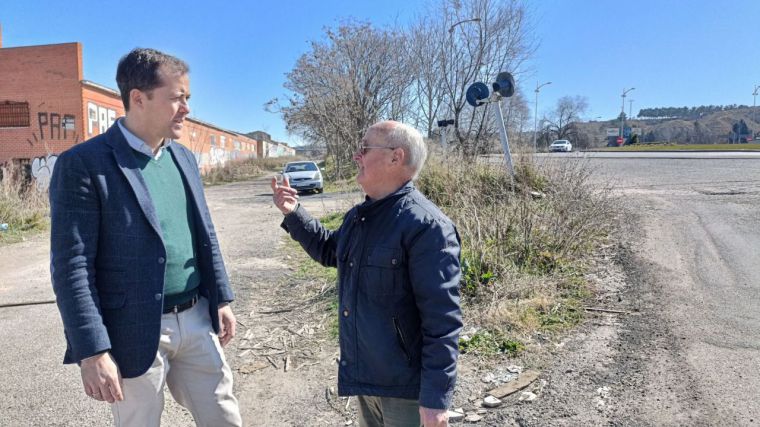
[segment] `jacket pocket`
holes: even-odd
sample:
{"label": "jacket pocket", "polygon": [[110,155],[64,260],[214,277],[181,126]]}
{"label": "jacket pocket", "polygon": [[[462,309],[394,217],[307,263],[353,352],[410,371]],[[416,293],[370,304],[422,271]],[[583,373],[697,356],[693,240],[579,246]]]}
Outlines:
{"label": "jacket pocket", "polygon": [[391,295],[403,292],[401,273],[402,271],[402,251],[398,248],[394,248],[376,246],[368,248],[362,266],[362,275],[363,283],[360,284],[361,290],[370,295]]}
{"label": "jacket pocket", "polygon": [[108,310],[113,310],[122,308],[125,306],[126,298],[126,294],[123,292],[99,292],[100,305],[101,309]]}
{"label": "jacket pocket", "polygon": [[398,318],[394,316],[393,318],[392,318],[398,342],[405,357],[411,367],[411,358],[406,340]]}

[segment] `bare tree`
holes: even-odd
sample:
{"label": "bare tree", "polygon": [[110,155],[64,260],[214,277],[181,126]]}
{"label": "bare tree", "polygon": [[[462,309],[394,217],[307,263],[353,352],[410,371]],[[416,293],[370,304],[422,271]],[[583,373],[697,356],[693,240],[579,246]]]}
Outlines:
{"label": "bare tree", "polygon": [[449,119],[441,115],[441,109],[444,98],[444,84],[441,72],[441,64],[443,44],[436,33],[436,22],[428,16],[423,16],[409,29],[409,54],[410,70],[413,74],[413,82],[409,93],[411,116],[416,127],[424,132],[428,138],[432,138],[437,120]]}
{"label": "bare tree", "polygon": [[405,93],[410,84],[408,64],[398,59],[406,52],[405,36],[396,32],[376,29],[366,23],[346,23],[333,30],[326,30],[326,42],[312,42],[311,50],[300,57],[295,67],[287,76],[285,87],[292,92],[288,105],[281,109],[289,131],[299,134],[306,140],[324,143],[336,177],[343,178],[353,172],[352,154],[364,131],[381,118],[402,118],[406,106]]}
{"label": "bare tree", "polygon": [[[366,23],[346,23],[333,30],[328,28],[325,41],[311,43],[311,50],[300,57],[295,67],[287,76],[285,87],[291,91],[287,104],[279,109],[289,130],[314,143],[324,144],[335,175],[343,178],[355,170],[350,159],[356,143],[368,126],[380,119],[394,119],[411,123],[433,137],[437,119],[455,119],[455,147],[467,154],[473,155],[487,151],[498,132],[490,106],[472,108],[466,102],[466,89],[475,81],[492,81],[499,71],[511,71],[517,77],[522,64],[533,52],[534,46],[529,37],[525,8],[521,0],[438,0],[438,8],[420,19],[405,32],[377,29]],[[524,121],[525,98],[519,95],[505,103],[507,126]]]}
{"label": "bare tree", "polygon": [[533,53],[535,46],[529,35],[526,8],[520,0],[501,1],[493,0],[473,0],[467,1],[443,0],[442,14],[433,31],[439,40],[445,40],[446,49],[442,49],[440,64],[444,88],[444,111],[455,120],[455,134],[462,152],[470,155],[480,153],[487,149],[493,136],[498,133],[490,109],[496,106],[487,105],[474,109],[466,103],[466,89],[475,81],[491,82],[500,71],[510,71],[518,79],[522,64]]}
{"label": "bare tree", "polygon": [[586,113],[588,109],[588,102],[586,98],[581,96],[564,96],[557,101],[556,108],[549,114],[547,130],[557,138],[554,139],[567,139],[575,142],[579,132],[579,127],[575,124],[579,122]]}

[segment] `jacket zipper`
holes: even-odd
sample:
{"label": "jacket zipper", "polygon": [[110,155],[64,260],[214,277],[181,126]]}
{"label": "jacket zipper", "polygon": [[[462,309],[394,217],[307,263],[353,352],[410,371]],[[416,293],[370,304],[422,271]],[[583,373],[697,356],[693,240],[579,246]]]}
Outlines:
{"label": "jacket zipper", "polygon": [[397,317],[393,316],[393,323],[395,328],[398,341],[405,356],[411,367],[411,358],[407,349],[406,342]]}

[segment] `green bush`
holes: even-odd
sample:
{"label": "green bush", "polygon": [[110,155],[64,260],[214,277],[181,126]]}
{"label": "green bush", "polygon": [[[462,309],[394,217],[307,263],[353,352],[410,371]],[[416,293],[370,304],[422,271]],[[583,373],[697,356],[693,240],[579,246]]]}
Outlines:
{"label": "green bush", "polygon": [[459,348],[461,353],[465,354],[470,353],[474,353],[483,355],[506,354],[510,356],[515,356],[525,349],[525,345],[518,340],[509,337],[500,331],[482,330],[476,333],[471,337],[464,337],[459,339]]}

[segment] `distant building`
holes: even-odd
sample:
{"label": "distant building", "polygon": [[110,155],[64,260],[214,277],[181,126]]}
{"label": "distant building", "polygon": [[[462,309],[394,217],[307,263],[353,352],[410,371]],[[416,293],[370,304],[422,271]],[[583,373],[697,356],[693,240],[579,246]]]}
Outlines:
{"label": "distant building", "polygon": [[297,153],[294,148],[289,147],[287,143],[274,141],[268,133],[261,131],[254,131],[246,134],[246,136],[253,138],[262,143],[259,146],[259,150],[257,153],[259,157],[276,157],[293,156]]}
{"label": "distant building", "polygon": [[[51,173],[57,155],[71,147],[106,131],[125,112],[118,91],[83,79],[82,48],[81,43],[69,43],[22,47],[2,48],[0,35],[0,138],[0,164],[8,161],[31,165],[31,173],[40,179]],[[229,161],[257,157],[263,148],[257,139],[193,118],[187,118],[180,142],[193,152],[202,171]]]}
{"label": "distant building", "polygon": [[295,147],[295,151],[296,155],[312,159],[319,159],[324,158],[326,152],[326,148],[312,144],[309,145]]}

